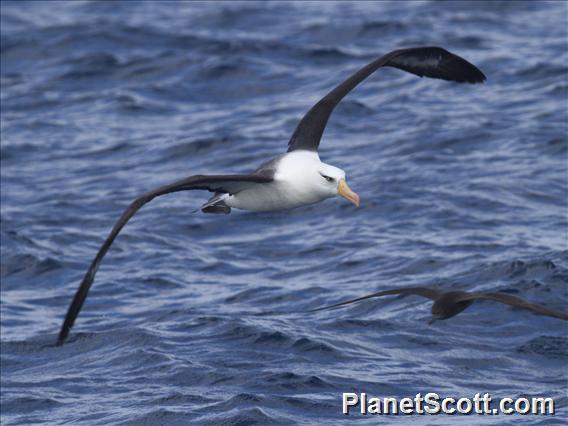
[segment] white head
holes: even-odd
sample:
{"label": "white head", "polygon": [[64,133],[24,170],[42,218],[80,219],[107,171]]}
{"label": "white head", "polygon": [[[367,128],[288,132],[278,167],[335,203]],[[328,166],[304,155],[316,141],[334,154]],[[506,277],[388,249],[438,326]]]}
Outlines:
{"label": "white head", "polygon": [[326,198],[338,195],[343,197],[355,204],[358,208],[359,204],[359,196],[349,188],[346,182],[345,173],[343,170],[331,165],[324,163],[320,163],[318,170],[319,178],[316,176],[316,181],[319,188],[321,188],[321,192],[327,194]]}
{"label": "white head", "polygon": [[300,204],[311,204],[337,195],[342,196],[359,207],[359,196],[349,188],[346,182],[345,173],[342,169],[321,162],[317,152],[299,150],[287,154],[283,157],[281,162],[278,167],[278,173],[276,177],[278,180],[285,181],[290,191]]}

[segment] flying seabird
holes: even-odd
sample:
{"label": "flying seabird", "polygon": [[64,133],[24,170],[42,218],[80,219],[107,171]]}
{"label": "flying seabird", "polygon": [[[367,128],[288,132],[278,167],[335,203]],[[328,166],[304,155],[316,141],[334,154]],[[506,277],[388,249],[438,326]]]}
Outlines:
{"label": "flying seabird", "polygon": [[482,83],[486,78],[478,68],[464,59],[439,47],[420,47],[395,50],[371,62],[356,72],[336,87],[312,107],[299,122],[288,144],[288,151],[263,164],[251,174],[237,175],[194,175],[160,187],[144,194],[130,204],[115,224],[90,265],[69,307],[58,337],[58,344],[63,344],[83,305],[102,259],[121,230],[135,213],[144,205],[157,197],[175,192],[191,190],[205,190],[215,193],[199,210],[205,213],[230,213],[232,208],[254,211],[272,211],[290,209],[319,202],[325,199],[339,195],[358,206],[360,197],[347,186],[344,171],[334,166],[321,162],[318,153],[318,146],[329,117],[339,102],[353,89],[366,78],[381,67],[394,67],[416,75],[462,83]]}
{"label": "flying seabird", "polygon": [[548,308],[538,304],[533,304],[519,297],[504,293],[498,292],[477,292],[455,291],[443,291],[435,289],[423,287],[412,287],[407,288],[384,290],[360,297],[309,311],[314,312],[340,307],[372,298],[390,295],[400,295],[404,296],[413,295],[417,295],[434,301],[431,311],[432,315],[431,323],[437,320],[442,320],[450,318],[458,314],[467,308],[474,302],[478,300],[489,300],[520,308],[529,310],[537,314],[565,320],[568,320],[568,313]]}

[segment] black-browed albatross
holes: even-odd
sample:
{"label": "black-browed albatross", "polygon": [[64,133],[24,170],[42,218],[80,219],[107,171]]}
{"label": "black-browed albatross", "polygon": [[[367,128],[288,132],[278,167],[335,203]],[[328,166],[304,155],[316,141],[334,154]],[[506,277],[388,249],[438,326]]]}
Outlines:
{"label": "black-browed albatross", "polygon": [[341,302],[309,311],[310,312],[316,312],[345,306],[354,303],[360,302],[367,299],[392,295],[399,295],[403,296],[416,295],[432,300],[434,302],[431,309],[432,316],[431,323],[437,320],[444,320],[452,317],[463,311],[476,301],[483,300],[488,300],[497,302],[519,308],[529,310],[537,314],[547,316],[564,320],[568,320],[568,313],[552,309],[539,304],[533,304],[519,297],[500,292],[478,292],[454,291],[443,291],[438,289],[423,287],[412,287],[408,288],[404,288],[384,290],[353,299]]}
{"label": "black-browed albatross", "polygon": [[329,117],[339,102],[362,81],[381,67],[394,67],[416,75],[462,83],[482,83],[486,78],[478,68],[464,59],[439,47],[419,47],[395,50],[371,62],[356,72],[332,90],[311,108],[299,122],[288,144],[288,151],[263,164],[251,174],[241,175],[194,175],[160,187],[144,194],[132,202],[117,221],[89,267],[70,305],[58,337],[59,345],[65,341],[86,298],[100,263],[116,237],[132,216],[144,205],[159,196],[185,190],[207,190],[214,193],[213,197],[199,209],[206,213],[230,213],[232,208],[254,211],[267,211],[284,210],[315,203],[337,195],[341,196],[358,206],[360,197],[347,186],[344,170],[321,162],[318,153],[318,146]]}

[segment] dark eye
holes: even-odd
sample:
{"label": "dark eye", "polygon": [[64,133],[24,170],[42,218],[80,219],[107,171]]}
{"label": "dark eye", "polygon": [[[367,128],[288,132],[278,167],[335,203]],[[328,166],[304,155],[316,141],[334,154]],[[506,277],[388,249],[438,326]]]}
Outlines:
{"label": "dark eye", "polygon": [[329,182],[333,182],[335,179],[331,177],[321,174],[321,176]]}

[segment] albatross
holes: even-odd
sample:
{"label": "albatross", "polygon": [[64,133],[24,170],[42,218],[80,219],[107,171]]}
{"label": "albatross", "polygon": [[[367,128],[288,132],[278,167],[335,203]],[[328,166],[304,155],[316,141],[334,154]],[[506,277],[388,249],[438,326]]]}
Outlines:
{"label": "albatross", "polygon": [[384,290],[353,299],[326,306],[309,311],[314,312],[342,307],[350,304],[360,302],[367,299],[392,295],[398,295],[402,296],[417,295],[432,300],[433,302],[431,310],[432,316],[430,324],[435,321],[448,319],[455,316],[463,311],[476,301],[485,300],[493,301],[531,311],[536,314],[547,316],[564,320],[568,320],[568,313],[545,307],[543,305],[531,303],[519,297],[500,292],[482,292],[452,291],[444,291],[436,289],[424,287],[411,287],[405,288]]}
{"label": "albatross", "polygon": [[316,203],[331,197],[340,196],[359,207],[360,197],[348,186],[345,172],[339,168],[321,161],[318,154],[319,144],[330,115],[341,100],[363,80],[382,67],[393,67],[416,75],[461,83],[481,83],[487,78],[478,68],[466,60],[440,47],[416,47],[395,50],[374,60],[357,71],[323,97],[303,116],[289,140],[287,152],[264,163],[252,173],[237,175],[193,175],[150,191],[137,198],[128,206],[115,224],[90,265],[71,302],[58,337],[58,344],[64,343],[85,301],[101,262],[121,230],[140,208],[157,197],[181,191],[204,190],[212,192],[213,196],[197,210],[206,213],[229,214],[232,208],[253,211],[280,211]]}

